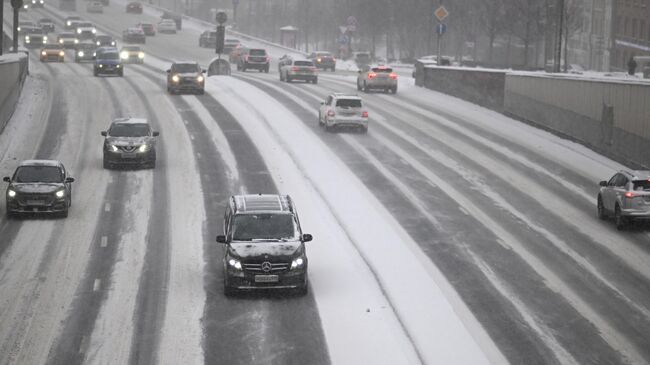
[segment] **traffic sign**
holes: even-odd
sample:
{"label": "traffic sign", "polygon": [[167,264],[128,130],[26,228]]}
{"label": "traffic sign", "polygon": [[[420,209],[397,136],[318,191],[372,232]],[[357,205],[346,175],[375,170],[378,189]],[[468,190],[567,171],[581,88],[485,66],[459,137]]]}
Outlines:
{"label": "traffic sign", "polygon": [[436,26],[436,33],[441,36],[442,35],[446,33],[447,29],[447,25],[443,23],[441,23]]}
{"label": "traffic sign", "polygon": [[349,16],[347,19],[347,24],[350,25],[356,25],[357,23],[357,19],[353,16]]}
{"label": "traffic sign", "polygon": [[215,20],[220,24],[224,24],[227,20],[227,15],[225,11],[221,10],[219,11],[218,11],[215,17]]}
{"label": "traffic sign", "polygon": [[12,7],[15,9],[22,8],[23,6],[23,0],[11,0],[10,2]]}
{"label": "traffic sign", "polygon": [[445,7],[443,6],[439,6],[434,12],[434,14],[439,21],[443,21],[449,14],[449,13]]}

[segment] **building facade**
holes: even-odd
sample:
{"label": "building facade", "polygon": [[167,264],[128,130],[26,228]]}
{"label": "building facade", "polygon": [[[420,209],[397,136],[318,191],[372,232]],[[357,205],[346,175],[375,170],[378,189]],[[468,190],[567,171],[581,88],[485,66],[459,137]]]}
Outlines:
{"label": "building facade", "polygon": [[612,29],[612,49],[610,62],[612,70],[626,70],[629,58],[633,56],[650,56],[650,0],[615,0],[613,6],[613,19],[614,21]]}
{"label": "building facade", "polygon": [[568,48],[568,54],[569,64],[576,64],[586,69],[601,71],[610,71],[612,23],[613,5],[618,0],[576,0],[567,3],[571,5],[567,10],[567,25],[569,33]]}

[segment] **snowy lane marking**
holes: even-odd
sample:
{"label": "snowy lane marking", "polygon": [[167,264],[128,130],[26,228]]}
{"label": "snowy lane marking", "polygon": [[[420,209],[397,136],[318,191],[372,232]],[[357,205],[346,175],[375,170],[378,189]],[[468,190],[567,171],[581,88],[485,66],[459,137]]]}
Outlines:
{"label": "snowy lane marking", "polygon": [[199,152],[198,153],[197,151],[196,156],[199,160],[202,156],[203,155]]}
{"label": "snowy lane marking", "polygon": [[189,136],[192,141],[196,140],[195,139],[194,135],[192,134],[189,135]]}
{"label": "snowy lane marking", "polygon": [[102,236],[100,242],[100,247],[104,248],[107,247],[107,236]]}
{"label": "snowy lane marking", "polygon": [[97,292],[100,288],[101,280],[97,278],[97,279],[94,280],[93,287],[93,292]]}
{"label": "snowy lane marking", "polygon": [[78,352],[81,354],[85,353],[86,347],[87,349],[88,340],[87,336],[82,336],[79,347]]}
{"label": "snowy lane marking", "polygon": [[105,212],[110,212],[111,208],[111,203],[106,203],[104,209]]}
{"label": "snowy lane marking", "polygon": [[458,207],[461,212],[465,215],[467,216],[471,216],[469,212],[464,208],[461,206]]}

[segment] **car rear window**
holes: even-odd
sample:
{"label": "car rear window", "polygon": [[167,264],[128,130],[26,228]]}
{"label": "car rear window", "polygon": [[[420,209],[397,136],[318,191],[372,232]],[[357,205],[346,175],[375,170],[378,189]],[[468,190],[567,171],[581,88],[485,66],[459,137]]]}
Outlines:
{"label": "car rear window", "polygon": [[391,73],[393,70],[390,68],[372,68],[372,71],[378,73]]}
{"label": "car rear window", "polygon": [[250,55],[253,56],[264,56],[266,55],[266,51],[262,49],[251,49],[249,52]]}
{"label": "car rear window", "polygon": [[313,62],[309,61],[295,61],[294,64],[296,66],[314,66]]}
{"label": "car rear window", "polygon": [[633,190],[646,190],[646,191],[650,190],[650,180],[636,180],[638,181],[633,181]]}
{"label": "car rear window", "polygon": [[348,108],[359,108],[363,105],[361,105],[361,100],[359,99],[337,99],[336,105],[337,107]]}

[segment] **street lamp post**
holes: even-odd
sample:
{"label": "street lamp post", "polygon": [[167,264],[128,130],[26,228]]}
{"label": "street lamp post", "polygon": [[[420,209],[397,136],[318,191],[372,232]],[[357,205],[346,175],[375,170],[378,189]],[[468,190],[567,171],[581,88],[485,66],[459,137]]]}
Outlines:
{"label": "street lamp post", "polygon": [[554,71],[559,73],[561,70],[562,48],[563,30],[564,24],[565,18],[564,20],[565,14],[565,0],[559,0],[559,4],[558,8],[559,14],[559,20],[558,25],[556,50]]}
{"label": "street lamp post", "polygon": [[0,21],[2,21],[2,23],[0,23],[0,57],[3,53],[3,49],[4,45],[3,43],[4,39],[4,32],[3,28],[4,20],[3,22],[4,16],[3,12],[4,6],[4,0],[0,0]]}

